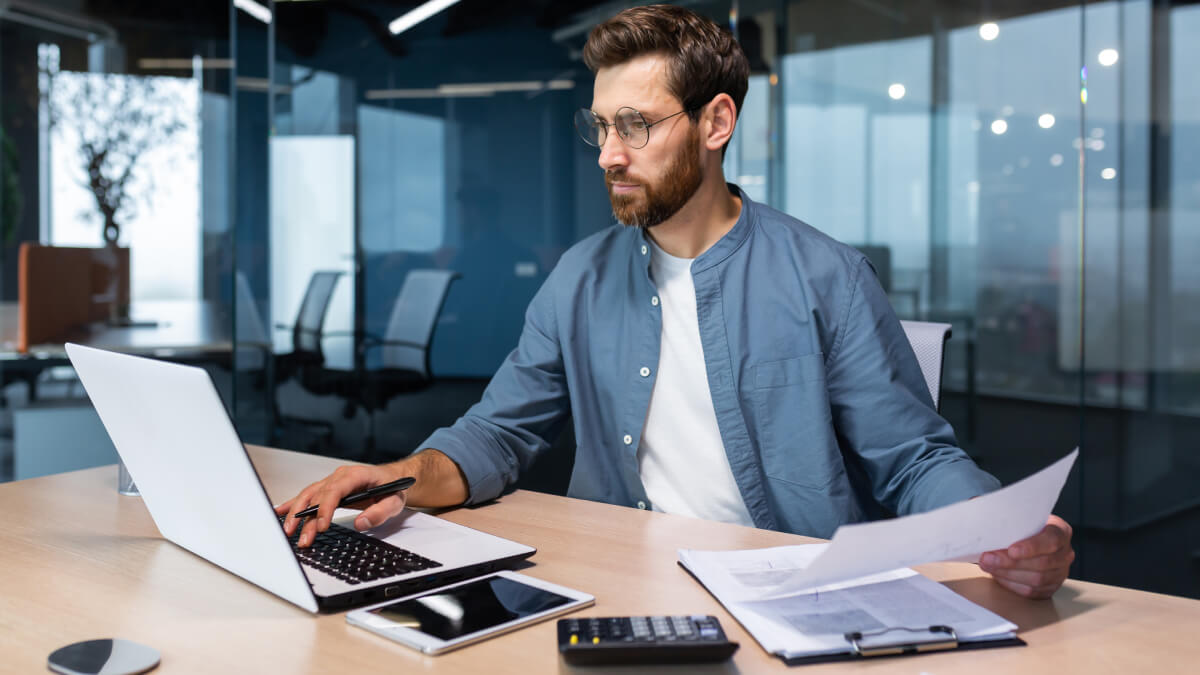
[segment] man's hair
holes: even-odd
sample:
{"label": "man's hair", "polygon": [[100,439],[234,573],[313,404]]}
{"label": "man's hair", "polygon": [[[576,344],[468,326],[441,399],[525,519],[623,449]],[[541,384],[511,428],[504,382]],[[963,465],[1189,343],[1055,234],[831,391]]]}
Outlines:
{"label": "man's hair", "polygon": [[603,68],[619,65],[644,55],[660,54],[668,61],[666,86],[669,92],[681,101],[693,121],[699,120],[699,108],[723,92],[732,98],[739,114],[748,87],[749,63],[742,49],[730,32],[709,19],[685,8],[669,5],[652,5],[625,10],[593,28],[584,47],[583,60],[593,73]]}

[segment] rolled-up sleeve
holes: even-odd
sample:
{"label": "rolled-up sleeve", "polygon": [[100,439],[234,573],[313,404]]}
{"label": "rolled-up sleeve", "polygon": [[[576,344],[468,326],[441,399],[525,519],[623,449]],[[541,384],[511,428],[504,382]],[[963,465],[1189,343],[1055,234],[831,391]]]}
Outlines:
{"label": "rolled-up sleeve", "polygon": [[436,431],[420,447],[437,449],[457,463],[466,478],[469,489],[468,504],[488,501],[500,495],[555,439],[569,415],[570,405],[555,312],[554,287],[556,275],[552,273],[529,305],[518,346],[506,359],[488,385],[481,400],[451,426]]}
{"label": "rolled-up sleeve", "polygon": [[958,446],[951,426],[936,411],[911,346],[867,260],[859,260],[850,279],[849,300],[827,363],[828,388],[835,425],[843,452],[854,453],[865,471],[875,499],[890,511],[901,515],[925,511],[997,489],[1000,482],[977,466]]}

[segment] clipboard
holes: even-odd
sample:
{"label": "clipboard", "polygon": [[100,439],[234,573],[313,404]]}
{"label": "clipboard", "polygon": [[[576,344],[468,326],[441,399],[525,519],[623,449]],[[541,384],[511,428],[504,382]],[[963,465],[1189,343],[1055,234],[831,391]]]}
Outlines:
{"label": "clipboard", "polygon": [[[1028,646],[1024,640],[1009,633],[1001,636],[981,639],[960,640],[957,632],[953,627],[945,625],[932,625],[925,627],[886,627],[871,631],[848,632],[843,634],[846,644],[846,651],[838,652],[791,656],[782,651],[768,651],[767,653],[780,659],[788,666],[850,661],[862,659],[912,655],[938,651],[983,649]],[[682,561],[678,561],[679,566],[707,590],[711,591],[702,578]],[[735,611],[730,611],[734,618],[756,641],[755,632],[741,620]],[[716,599],[725,605],[721,598]]]}
{"label": "clipboard", "polygon": [[950,626],[934,625],[920,628],[906,627],[890,627],[868,632],[846,632],[844,636],[848,644],[848,651],[843,653],[788,657],[779,656],[788,665],[801,665],[872,658],[910,655],[938,651],[983,649],[1014,646],[1026,646],[1026,642],[1017,636],[975,641],[960,641],[955,630]]}

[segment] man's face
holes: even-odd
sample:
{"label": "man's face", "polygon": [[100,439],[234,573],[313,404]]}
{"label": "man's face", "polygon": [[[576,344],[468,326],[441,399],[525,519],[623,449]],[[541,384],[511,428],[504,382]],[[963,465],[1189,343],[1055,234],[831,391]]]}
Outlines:
{"label": "man's face", "polygon": [[[626,225],[648,228],[660,224],[678,212],[696,192],[702,181],[699,153],[700,131],[685,114],[651,126],[648,143],[639,150],[627,147],[615,129],[610,126],[598,163],[605,171],[605,180],[614,214],[618,221]],[[667,91],[665,84],[666,63],[660,56],[644,56],[616,66],[602,69],[597,73],[591,109],[606,122],[613,122],[620,107],[631,107],[640,112],[649,125],[681,111],[683,105]]]}

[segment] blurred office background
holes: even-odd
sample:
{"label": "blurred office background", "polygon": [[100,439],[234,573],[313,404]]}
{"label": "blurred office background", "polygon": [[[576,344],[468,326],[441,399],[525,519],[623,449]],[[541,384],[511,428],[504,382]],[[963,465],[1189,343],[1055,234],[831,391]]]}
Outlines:
{"label": "blurred office background", "polygon": [[[5,480],[111,462],[114,454],[56,342],[22,345],[17,341],[22,245],[128,249],[128,300],[103,323],[157,355],[207,367],[246,441],[375,462],[402,456],[473,403],[520,333],[525,306],[567,246],[612,222],[595,150],[578,141],[571,113],[591,101],[591,78],[579,55],[589,29],[631,1],[463,0],[397,33],[393,21],[424,3],[417,0],[209,1],[166,3],[143,0],[11,0],[0,3],[0,297],[5,342],[0,354],[0,477]],[[951,322],[942,408],[970,455],[1009,483],[1081,446],[1082,456],[1057,510],[1076,526],[1077,578],[1200,598],[1200,268],[1189,262],[1200,254],[1200,3],[1159,0],[1076,2],[957,0],[680,0],[736,31],[754,71],[725,172],[749,194],[863,250],[873,261],[900,317]],[[574,440],[569,430],[522,485],[564,493]],[[48,292],[29,287],[26,302]]]}

